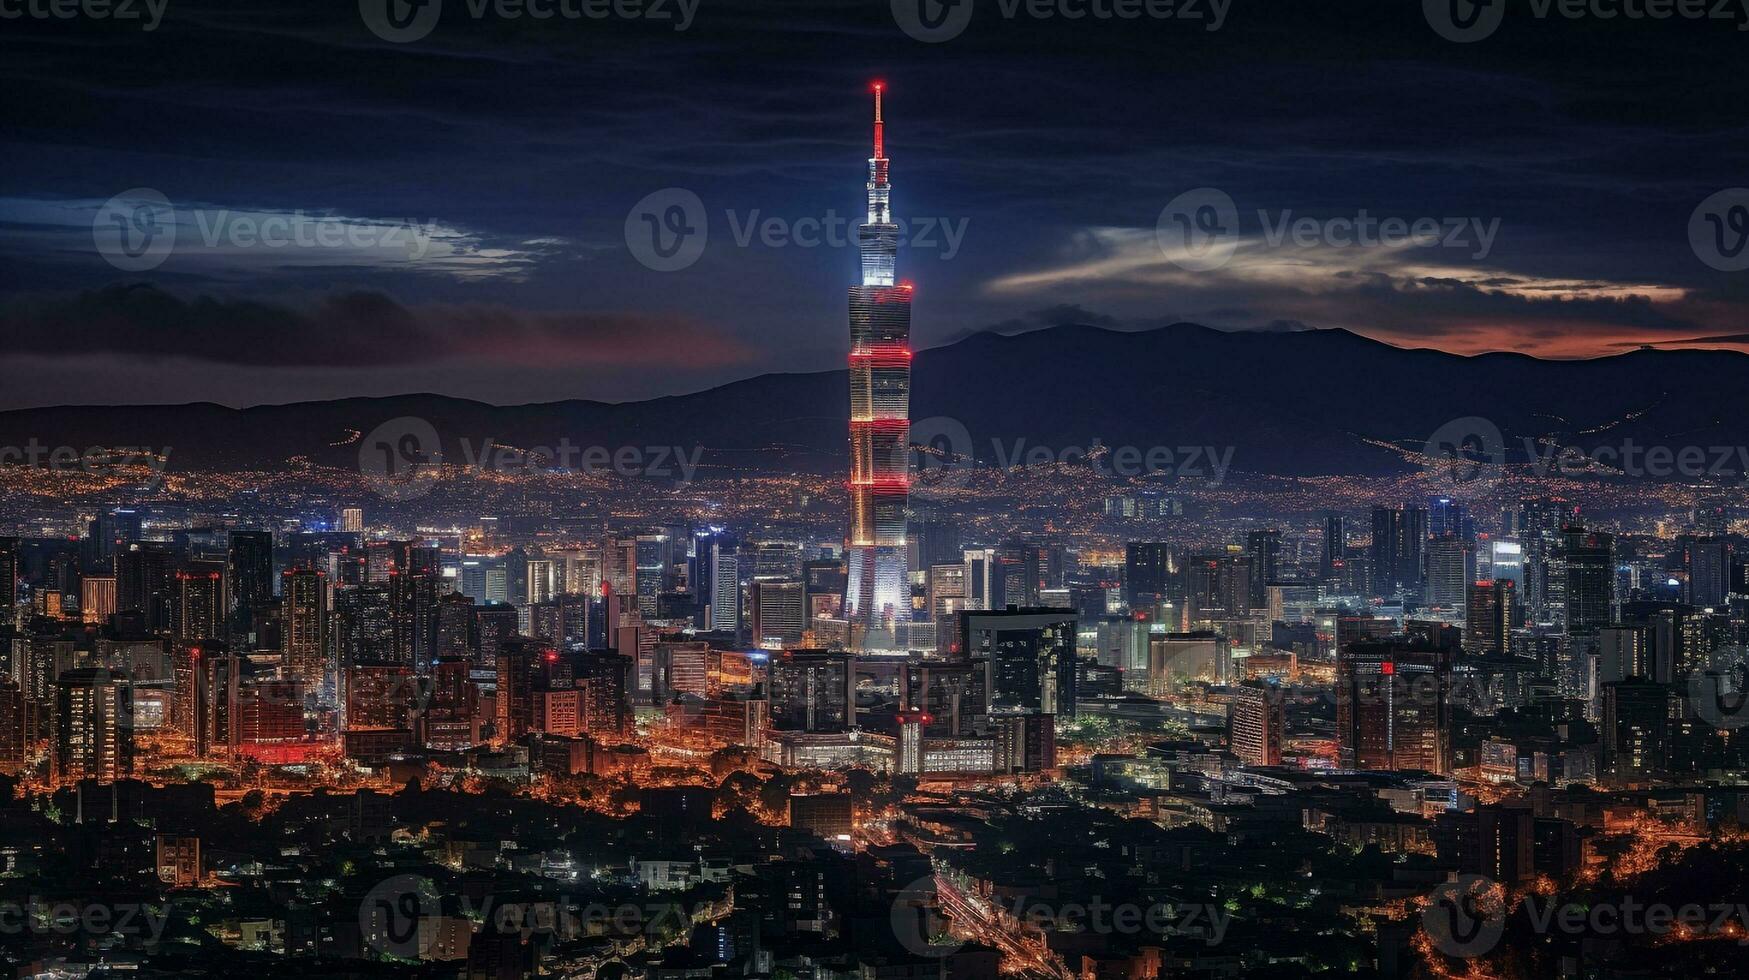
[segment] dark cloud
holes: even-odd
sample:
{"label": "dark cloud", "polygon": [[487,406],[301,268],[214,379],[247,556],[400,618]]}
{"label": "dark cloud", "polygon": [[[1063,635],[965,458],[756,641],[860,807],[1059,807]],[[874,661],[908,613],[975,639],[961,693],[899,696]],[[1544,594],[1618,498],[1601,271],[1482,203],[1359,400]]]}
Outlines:
{"label": "dark cloud", "polygon": [[753,354],[743,346],[688,320],[639,314],[593,313],[537,314],[482,305],[404,307],[381,293],[355,292],[321,298],[309,310],[262,302],[201,296],[187,300],[149,285],[113,286],[67,298],[16,297],[0,302],[0,330],[8,339],[7,354],[61,357],[116,353],[144,359],[180,358],[225,365],[301,368],[415,365],[464,358],[485,362],[604,367],[725,367],[745,364]]}

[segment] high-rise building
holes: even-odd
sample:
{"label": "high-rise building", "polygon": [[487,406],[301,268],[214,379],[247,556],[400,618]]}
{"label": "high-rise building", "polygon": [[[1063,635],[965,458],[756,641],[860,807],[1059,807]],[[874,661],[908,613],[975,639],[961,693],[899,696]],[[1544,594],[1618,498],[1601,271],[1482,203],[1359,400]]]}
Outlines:
{"label": "high-rise building", "polygon": [[248,626],[255,610],[271,603],[273,596],[273,537],[269,530],[231,530],[228,558],[229,560],[233,602],[240,625]]}
{"label": "high-rise building", "polygon": [[1426,546],[1426,598],[1429,605],[1447,610],[1464,609],[1468,588],[1475,580],[1474,550],[1472,544],[1453,533],[1432,538]]}
{"label": "high-rise building", "polygon": [[1474,655],[1501,654],[1508,649],[1512,624],[1512,611],[1516,601],[1516,587],[1512,579],[1496,579],[1491,581],[1478,581],[1470,583],[1466,600],[1466,618],[1464,640],[1465,650]]}
{"label": "high-rise building", "polygon": [[88,779],[109,783],[132,774],[134,751],[132,687],[126,675],[101,668],[78,668],[62,673],[56,682],[56,708],[54,716],[54,773],[57,780],[67,783]]}
{"label": "high-rise building", "polygon": [[1072,610],[1015,608],[961,613],[961,657],[987,663],[986,686],[991,713],[1040,712],[1071,718],[1076,716],[1077,667],[1077,620]]}
{"label": "high-rise building", "polygon": [[890,215],[888,160],[885,155],[881,84],[875,84],[874,152],[869,161],[867,221],[858,228],[863,281],[849,290],[850,350],[849,356],[851,473],[849,530],[846,541],[847,575],[845,617],[849,624],[852,651],[903,651],[908,643],[910,605],[906,527],[909,492],[909,426],[911,285],[894,282],[899,227]]}
{"label": "high-rise building", "polygon": [[1320,566],[1320,579],[1328,583],[1339,582],[1344,578],[1343,569],[1346,556],[1346,534],[1344,517],[1340,515],[1330,515],[1325,518],[1323,545]]}
{"label": "high-rise building", "polygon": [[326,575],[318,569],[297,568],[284,572],[282,585],[283,617],[283,653],[284,663],[291,677],[304,684],[307,690],[332,692],[333,679],[328,657],[329,601]]}
{"label": "high-rise building", "polygon": [[395,659],[395,625],[389,585],[361,584],[339,587],[334,590],[332,628],[339,669],[343,670],[358,665],[379,665],[393,663]]}
{"label": "high-rise building", "polygon": [[1371,558],[1375,592],[1384,596],[1400,590],[1411,595],[1420,595],[1425,571],[1425,545],[1428,534],[1428,515],[1426,510],[1414,507],[1395,508],[1375,507],[1372,516]]}
{"label": "high-rise building", "polygon": [[83,621],[87,623],[98,624],[106,622],[116,611],[117,600],[116,589],[116,581],[114,575],[104,576],[83,576],[80,583],[80,608]]}
{"label": "high-rise building", "polygon": [[653,665],[653,703],[661,705],[682,694],[705,699],[709,694],[709,645],[702,641],[657,642],[654,648]]}
{"label": "high-rise building", "polygon": [[1436,498],[1430,502],[1428,511],[1429,533],[1431,537],[1454,536],[1468,543],[1473,543],[1476,537],[1474,521],[1466,504],[1446,498]]}
{"label": "high-rise building", "polygon": [[1213,554],[1192,556],[1185,560],[1185,601],[1192,621],[1208,621],[1249,616],[1251,609],[1252,583],[1255,572],[1251,557],[1243,554]]}
{"label": "high-rise building", "polygon": [[575,682],[586,687],[587,695],[584,702],[585,729],[593,733],[623,733],[630,728],[631,714],[628,694],[634,663],[630,657],[607,651],[590,651],[575,657]]}
{"label": "high-rise building", "polygon": [[340,531],[360,534],[364,531],[364,517],[362,508],[351,507],[341,509]]}
{"label": "high-rise building", "polygon": [[173,597],[173,556],[168,546],[162,543],[132,541],[115,552],[118,611],[141,613],[146,629],[156,632],[170,628]]}
{"label": "high-rise building", "polygon": [[1600,735],[1602,742],[1602,762],[1606,774],[1613,783],[1622,784],[1638,782],[1667,767],[1670,760],[1670,689],[1665,685],[1643,679],[1635,678],[1602,685]]}
{"label": "high-rise building", "polygon": [[1731,550],[1727,540],[1711,537],[1695,538],[1684,536],[1679,542],[1686,576],[1685,601],[1700,608],[1723,608],[1730,589]]}
{"label": "high-rise building", "polygon": [[0,538],[0,621],[7,625],[11,622],[12,606],[16,602],[19,558],[19,541],[17,537],[6,536]]}
{"label": "high-rise building", "polygon": [[186,569],[176,573],[175,626],[174,634],[177,640],[197,642],[225,637],[228,605],[223,571],[219,568],[208,567],[211,563],[195,561]]}
{"label": "high-rise building", "polygon": [[711,594],[708,606],[709,614],[708,627],[715,631],[739,632],[740,626],[741,595],[738,550],[737,542],[719,535],[713,537],[710,547],[710,564]]}
{"label": "high-rise building", "polygon": [[1596,686],[1589,675],[1599,631],[1616,620],[1614,549],[1613,536],[1605,532],[1587,531],[1578,527],[1567,527],[1561,535],[1561,553],[1566,649],[1557,683],[1562,693],[1570,697],[1587,697]]}
{"label": "high-rise building", "polygon": [[918,712],[923,735],[927,737],[971,737],[977,734],[988,712],[987,681],[987,663],[966,661],[954,663],[929,662],[908,664],[905,669],[901,703],[904,710]]}
{"label": "high-rise building", "polygon": [[1281,531],[1275,528],[1249,531],[1247,542],[1247,553],[1250,559],[1249,605],[1253,608],[1260,608],[1265,605],[1267,585],[1278,580],[1278,568],[1281,545]]}
{"label": "high-rise building", "polygon": [[1517,532],[1523,549],[1524,591],[1529,624],[1559,626],[1564,622],[1566,581],[1562,551],[1562,531],[1577,522],[1577,509],[1567,501],[1556,498],[1523,501],[1519,512]]}
{"label": "high-rise building", "polygon": [[755,578],[750,584],[748,606],[752,642],[759,647],[775,650],[800,645],[806,624],[804,609],[804,590],[802,582],[792,579]]}
{"label": "high-rise building", "polygon": [[1281,764],[1285,717],[1285,708],[1281,691],[1276,686],[1251,681],[1236,688],[1229,711],[1228,736],[1230,750],[1247,766],[1272,766]]}
{"label": "high-rise building", "polygon": [[786,650],[771,656],[767,664],[766,679],[771,724],[777,730],[822,733],[844,732],[856,726],[854,654],[814,650]]}
{"label": "high-rise building", "polygon": [[989,720],[994,746],[994,770],[1001,773],[1036,772],[1056,768],[1055,719],[1053,715],[1037,712],[1000,715]]}
{"label": "high-rise building", "polygon": [[1451,667],[1450,652],[1387,641],[1353,643],[1338,651],[1336,681],[1338,751],[1340,764],[1348,769],[1422,770],[1441,774],[1450,773],[1450,709]]}
{"label": "high-rise building", "polygon": [[928,601],[930,616],[936,631],[935,648],[938,653],[949,654],[954,653],[959,635],[957,614],[967,608],[967,593],[966,567],[962,562],[930,566],[928,585]]}
{"label": "high-rise building", "polygon": [[497,659],[494,737],[501,742],[516,742],[532,731],[539,731],[540,698],[546,692],[575,689],[573,666],[552,647],[530,638],[516,637],[501,642]]}
{"label": "high-rise building", "polygon": [[1165,542],[1128,542],[1126,546],[1125,582],[1126,598],[1132,610],[1138,612],[1150,610],[1158,603],[1172,598],[1171,580],[1178,570],[1175,555],[1171,546]]}
{"label": "high-rise building", "polygon": [[15,775],[22,770],[27,759],[29,744],[28,716],[22,687],[10,677],[0,675],[0,774]]}

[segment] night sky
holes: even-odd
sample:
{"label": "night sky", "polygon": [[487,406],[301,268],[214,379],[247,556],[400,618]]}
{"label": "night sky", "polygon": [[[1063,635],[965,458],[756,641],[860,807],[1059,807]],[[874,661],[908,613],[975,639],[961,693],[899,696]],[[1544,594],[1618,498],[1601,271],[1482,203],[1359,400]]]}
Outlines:
{"label": "night sky", "polygon": [[[168,1],[161,23],[0,18],[4,161],[0,176],[0,406],[210,400],[235,405],[429,390],[503,404],[571,398],[630,399],[687,391],[759,373],[837,368],[846,349],[845,292],[857,274],[853,248],[735,240],[748,222],[858,217],[868,152],[870,79],[885,79],[895,215],[934,233],[900,253],[900,275],[916,283],[914,340],[930,348],[981,330],[1020,331],[1069,321],[1138,330],[1185,319],[1224,329],[1348,329],[1399,345],[1592,357],[1641,343],[1744,334],[1749,273],[1712,269],[1690,243],[1690,220],[1709,195],[1749,183],[1749,10],[1726,20],[1569,19],[1515,2],[1491,37],[1461,45],[1440,36],[1417,1],[1231,2],[1217,31],[1210,0],[1173,19],[1005,18],[1000,0],[976,0],[964,33],[937,44],[907,36],[887,2],[697,2],[683,31],[680,0],[665,0],[658,19],[473,18],[468,0],[447,0],[429,37],[395,44],[371,32],[357,2]],[[1419,247],[1270,243],[1271,222],[1358,215],[1498,223],[1488,244]],[[1235,255],[1218,269],[1185,269],[1160,250],[1155,223],[1175,196],[1205,186],[1227,193],[1240,215]],[[92,229],[111,197],[140,187],[159,191],[173,206],[178,244],[154,269],[120,270],[98,253]],[[678,272],[649,269],[626,245],[634,204],[665,187],[696,193],[709,226],[703,255]],[[302,213],[342,244],[268,248],[235,235],[239,226]],[[417,257],[385,228],[421,227]]]}

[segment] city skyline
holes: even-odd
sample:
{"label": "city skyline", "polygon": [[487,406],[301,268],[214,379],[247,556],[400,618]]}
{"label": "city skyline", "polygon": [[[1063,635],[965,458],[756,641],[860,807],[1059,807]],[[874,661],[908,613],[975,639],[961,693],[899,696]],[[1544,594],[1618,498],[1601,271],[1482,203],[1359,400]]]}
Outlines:
{"label": "city skyline", "polygon": [[362,0],[306,13],[281,0],[0,0],[0,79],[13,83],[0,203],[0,507],[0,979],[573,980],[1677,980],[1741,975],[1749,932],[1749,357],[1740,327],[1749,254],[1739,62],[1749,0],[1436,0],[1322,5],[1211,0]]}

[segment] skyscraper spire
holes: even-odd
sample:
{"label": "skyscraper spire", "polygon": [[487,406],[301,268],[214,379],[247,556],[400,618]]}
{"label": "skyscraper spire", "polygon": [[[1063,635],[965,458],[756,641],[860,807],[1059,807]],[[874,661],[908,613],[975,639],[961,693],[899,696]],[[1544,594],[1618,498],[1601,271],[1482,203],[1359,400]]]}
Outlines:
{"label": "skyscraper spire", "polygon": [[910,588],[907,570],[907,514],[909,494],[910,286],[894,285],[898,227],[890,220],[888,162],[884,153],[883,84],[876,81],[873,154],[869,161],[868,220],[857,229],[863,279],[850,289],[850,512],[846,546],[848,580],[844,605],[852,651],[902,654],[907,650],[910,614]]}
{"label": "skyscraper spire", "polygon": [[884,159],[884,149],[882,109],[882,95],[884,87],[884,83],[878,81],[873,84],[874,98],[874,104],[873,155],[875,159]]}
{"label": "skyscraper spire", "polygon": [[[882,112],[884,82],[873,82],[874,101],[873,156],[869,159],[868,202],[867,224],[884,226],[890,223],[889,202],[890,187],[888,179],[889,163],[884,152],[884,122]],[[864,252],[864,284],[893,284],[890,262],[886,268],[885,279],[868,279],[869,269],[866,246]],[[896,228],[893,233],[896,242]]]}

